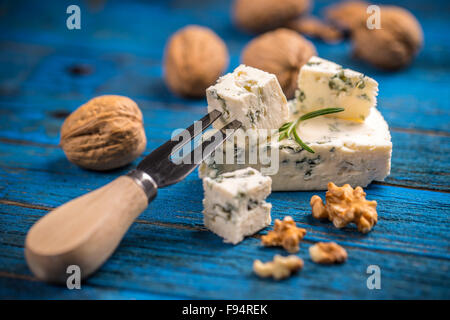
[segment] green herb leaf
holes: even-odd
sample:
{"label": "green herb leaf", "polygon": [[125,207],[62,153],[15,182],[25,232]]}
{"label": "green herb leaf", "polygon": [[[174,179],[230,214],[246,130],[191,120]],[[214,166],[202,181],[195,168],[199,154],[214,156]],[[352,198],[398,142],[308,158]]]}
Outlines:
{"label": "green herb leaf", "polygon": [[304,115],[300,117],[300,121],[304,121],[309,119],[324,115],[329,114],[341,112],[345,110],[344,108],[324,108],[326,109],[321,109],[305,114]]}
{"label": "green herb leaf", "polygon": [[288,137],[287,134],[287,132],[283,132],[281,133],[280,133],[278,141],[280,141]]}
{"label": "green herb leaf", "polygon": [[294,121],[290,127],[289,127],[287,131],[287,135],[290,137],[295,130],[297,126],[300,121],[300,118],[298,118],[295,122]]}
{"label": "green herb leaf", "polygon": [[279,132],[286,130],[292,123],[293,122],[289,122],[284,124],[279,128]]}
{"label": "green herb leaf", "polygon": [[294,139],[302,148],[311,153],[316,153],[302,141],[297,132],[296,129],[299,123],[303,121],[323,115],[336,113],[341,112],[345,110],[344,108],[324,108],[326,109],[321,109],[305,114],[297,119],[296,121],[283,124],[279,129],[279,141],[289,137],[293,136]]}
{"label": "green herb leaf", "polygon": [[315,153],[315,151],[305,144],[298,135],[296,131],[297,130],[293,130],[293,134],[296,141],[302,148],[311,153]]}

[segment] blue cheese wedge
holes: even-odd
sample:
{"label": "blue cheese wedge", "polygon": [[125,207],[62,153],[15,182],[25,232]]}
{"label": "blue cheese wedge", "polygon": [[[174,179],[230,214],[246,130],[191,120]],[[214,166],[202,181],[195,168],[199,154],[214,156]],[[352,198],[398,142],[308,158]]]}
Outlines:
{"label": "blue cheese wedge", "polygon": [[203,206],[204,223],[207,228],[224,239],[225,242],[236,244],[242,241],[244,237],[255,233],[271,223],[271,204],[264,201],[271,192],[271,178],[263,175],[253,168],[246,168],[218,175],[213,178],[207,177],[203,180],[204,194]]}
{"label": "blue cheese wedge", "polygon": [[314,56],[301,68],[298,79],[298,85],[299,89],[296,93],[296,98],[299,108],[303,112],[308,112],[323,108],[331,108],[338,107],[345,108],[345,111],[330,116],[353,121],[362,122],[368,117],[371,111],[372,107],[376,106],[378,89],[378,83],[374,80],[368,77],[363,74],[349,69],[345,69],[341,66],[335,63]]}
{"label": "blue cheese wedge", "polygon": [[243,65],[239,65],[234,71],[218,79],[217,83],[206,90],[208,106],[208,112],[215,110],[220,110],[223,114],[221,118],[212,125],[218,129],[233,120],[238,120],[242,122],[242,128],[245,129],[267,128],[265,129],[277,128],[286,122],[289,116],[287,101],[275,75],[265,72],[261,70]]}
{"label": "blue cheese wedge", "polygon": [[[259,148],[258,153],[262,155],[262,149],[275,151],[279,150],[278,169],[272,176],[272,189],[276,191],[299,190],[327,190],[327,183],[331,181],[338,185],[349,184],[353,187],[359,186],[365,187],[374,180],[381,181],[390,173],[390,168],[392,147],[391,138],[387,124],[377,109],[372,108],[365,122],[360,123],[336,118],[319,117],[302,122],[296,130],[304,142],[315,151],[314,155],[303,149],[293,139],[286,139],[279,141],[276,133],[268,143],[258,145],[246,146],[246,150],[236,146],[233,151],[236,159],[238,154],[246,153],[252,148]],[[248,166],[261,170],[267,166],[262,166],[259,157],[257,164],[227,164],[217,163],[213,155],[200,166],[199,173],[201,177],[210,176],[215,176],[224,172],[231,171]],[[292,108],[296,118],[303,113]],[[215,152],[225,152],[225,147]],[[246,133],[241,131],[237,135]],[[226,159],[225,153],[222,159]]]}

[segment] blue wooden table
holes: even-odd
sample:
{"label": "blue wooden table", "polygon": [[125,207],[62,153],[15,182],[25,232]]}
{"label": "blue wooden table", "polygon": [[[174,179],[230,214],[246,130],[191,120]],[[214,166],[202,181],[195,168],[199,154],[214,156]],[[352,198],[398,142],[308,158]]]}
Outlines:
{"label": "blue wooden table", "polygon": [[[86,299],[177,299],[182,298],[231,299],[385,299],[450,298],[450,34],[450,5],[448,1],[398,1],[399,5],[409,8],[419,19],[424,29],[425,47],[410,68],[394,73],[381,72],[350,58],[351,43],[329,45],[315,41],[320,56],[371,75],[380,83],[379,108],[390,125],[393,143],[392,172],[385,182],[372,184],[367,190],[368,198],[379,202],[379,222],[371,233],[362,236],[351,227],[340,230],[311,218],[309,200],[314,192],[276,192],[268,198],[273,205],[272,218],[280,218],[289,213],[308,232],[299,254],[305,261],[305,267],[298,275],[280,282],[257,278],[252,272],[253,259],[270,260],[274,254],[284,254],[283,250],[262,248],[258,236],[253,236],[236,246],[224,244],[221,239],[205,229],[202,223],[202,185],[195,172],[183,182],[160,191],[157,198],[132,226],[117,250],[104,266],[83,284],[81,290],[72,290],[39,282],[29,271],[24,259],[24,238],[31,225],[50,210],[75,197],[101,186],[129,170],[131,166],[108,173],[85,171],[68,162],[59,146],[59,128],[67,114],[92,97],[102,94],[121,94],[135,99],[143,111],[148,142],[146,154],[169,138],[174,129],[185,127],[205,113],[206,100],[184,100],[171,94],[162,81],[162,62],[164,43],[173,32],[187,24],[194,23],[211,27],[225,40],[231,55],[229,71],[239,65],[239,52],[252,37],[236,30],[230,22],[228,1],[81,1],[81,30],[68,30],[66,8],[77,1],[0,1],[0,298]],[[308,257],[308,246],[323,239],[337,241],[347,249],[349,256],[347,263],[331,267],[316,265]],[[368,265],[378,265],[381,271],[381,290],[369,290],[366,286]],[[318,15],[329,1],[316,1],[314,11]]]}

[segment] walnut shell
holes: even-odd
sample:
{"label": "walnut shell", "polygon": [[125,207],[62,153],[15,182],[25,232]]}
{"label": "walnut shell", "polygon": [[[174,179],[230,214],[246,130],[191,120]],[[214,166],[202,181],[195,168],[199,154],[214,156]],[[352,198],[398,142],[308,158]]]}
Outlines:
{"label": "walnut shell", "polygon": [[252,33],[258,33],[274,29],[285,25],[287,21],[297,17],[307,11],[310,5],[310,0],[235,0],[233,7],[233,16],[235,24],[242,29]]}
{"label": "walnut shell", "polygon": [[381,29],[368,29],[365,25],[352,31],[352,36],[354,55],[382,69],[395,70],[404,67],[410,64],[422,46],[423,42],[423,33],[420,24],[410,12],[402,8],[394,6],[381,6],[380,17]]}
{"label": "walnut shell", "polygon": [[146,138],[143,123],[143,115],[135,102],[127,97],[112,95],[104,95],[92,99],[78,108],[67,117],[62,126],[60,144],[68,160],[84,168],[100,171],[114,169],[125,165],[136,159],[146,148]]}
{"label": "walnut shell", "polygon": [[268,32],[257,37],[250,42],[243,51],[241,59],[244,64],[257,68],[276,75],[281,86],[285,94],[288,99],[293,97],[297,86],[297,79],[300,68],[308,61],[310,57],[317,54],[314,45],[296,32],[288,29],[281,28],[274,31]]}
{"label": "walnut shell", "polygon": [[169,40],[165,50],[164,66],[165,70],[165,80],[168,87],[176,94],[187,97],[204,97],[206,88],[213,84],[228,66],[229,56],[225,43],[209,28],[192,25],[184,28],[176,32]]}
{"label": "walnut shell", "polygon": [[361,24],[362,21],[366,22],[367,16],[366,11],[369,3],[362,1],[354,0],[349,1],[344,1],[326,8],[326,19],[335,25],[343,29],[347,30],[351,30],[357,26]]}
{"label": "walnut shell", "polygon": [[310,16],[306,16],[293,20],[289,22],[286,26],[287,27],[309,37],[321,39],[323,41],[329,43],[336,43],[342,40],[344,36],[341,30],[318,19],[314,17]]}

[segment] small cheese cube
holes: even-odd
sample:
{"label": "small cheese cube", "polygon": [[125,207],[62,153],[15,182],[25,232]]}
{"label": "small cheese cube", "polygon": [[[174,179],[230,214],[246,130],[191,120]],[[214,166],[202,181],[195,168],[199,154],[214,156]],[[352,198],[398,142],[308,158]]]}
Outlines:
{"label": "small cheese cube", "polygon": [[281,88],[275,75],[250,67],[241,65],[232,72],[218,79],[217,83],[206,90],[208,106],[208,111],[217,110],[221,111],[223,114],[221,118],[213,124],[214,128],[219,129],[224,125],[233,120],[241,120],[243,129],[277,129],[287,121],[289,116],[289,112],[286,98]]}
{"label": "small cheese cube", "polygon": [[207,228],[218,235],[224,238],[225,242],[236,244],[243,240],[245,236],[251,235],[272,223],[270,214],[271,204],[264,201],[271,191],[271,178],[261,175],[257,170],[250,168],[246,168],[232,172],[225,173],[214,178],[207,177],[203,180],[204,192],[205,197],[203,201],[204,208],[203,212],[204,216],[204,223]]}
{"label": "small cheese cube", "polygon": [[299,108],[302,112],[308,112],[323,108],[329,108],[338,107],[345,108],[345,111],[329,115],[333,117],[360,122],[363,122],[370,113],[371,108],[376,106],[376,98],[378,91],[378,83],[374,80],[361,73],[348,69],[343,69],[342,66],[318,57],[311,57],[309,61],[301,68],[298,79],[298,84],[299,88],[296,93],[296,97]]}

